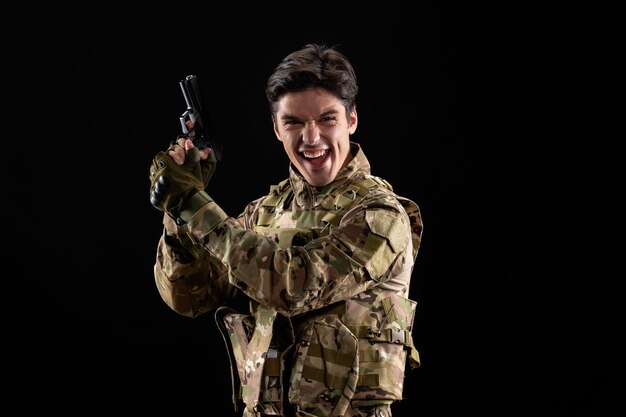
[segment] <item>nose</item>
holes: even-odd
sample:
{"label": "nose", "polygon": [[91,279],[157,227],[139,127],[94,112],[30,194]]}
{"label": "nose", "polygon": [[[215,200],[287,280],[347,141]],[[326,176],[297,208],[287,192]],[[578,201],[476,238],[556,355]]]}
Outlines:
{"label": "nose", "polygon": [[303,134],[303,140],[305,144],[311,145],[315,144],[320,138],[319,129],[316,122],[312,121],[304,123]]}

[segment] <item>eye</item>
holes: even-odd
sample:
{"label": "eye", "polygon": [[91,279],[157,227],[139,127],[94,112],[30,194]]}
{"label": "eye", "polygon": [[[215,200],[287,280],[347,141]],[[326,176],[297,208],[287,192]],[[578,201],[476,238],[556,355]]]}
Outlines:
{"label": "eye", "polygon": [[333,123],[336,122],[336,117],[334,116],[325,116],[321,118],[320,119],[320,123],[327,124]]}

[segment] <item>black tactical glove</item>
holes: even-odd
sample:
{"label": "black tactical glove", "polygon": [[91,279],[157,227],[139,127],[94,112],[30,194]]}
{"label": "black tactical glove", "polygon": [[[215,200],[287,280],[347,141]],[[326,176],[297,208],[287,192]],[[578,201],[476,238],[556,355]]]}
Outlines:
{"label": "black tactical glove", "polygon": [[179,165],[168,155],[168,151],[179,145],[173,142],[167,151],[157,153],[150,167],[150,202],[158,209],[165,212],[173,218],[178,219],[185,203],[188,199],[199,191],[204,190],[215,170],[215,158],[212,154],[208,160],[200,160],[199,151],[195,147],[188,150],[184,164]]}

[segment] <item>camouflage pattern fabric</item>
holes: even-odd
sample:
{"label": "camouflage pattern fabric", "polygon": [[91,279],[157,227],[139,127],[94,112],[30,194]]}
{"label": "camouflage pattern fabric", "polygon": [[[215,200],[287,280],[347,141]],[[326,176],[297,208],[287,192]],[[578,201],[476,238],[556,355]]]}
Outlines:
{"label": "camouflage pattern fabric", "polygon": [[[291,166],[289,178],[270,188],[269,194],[251,202],[237,218],[229,217],[212,199],[194,213],[186,225],[178,225],[164,216],[164,231],[159,243],[154,271],[158,289],[165,302],[175,311],[191,318],[230,303],[238,295],[245,294],[251,301],[251,315],[233,315],[229,324],[233,336],[238,326],[236,320],[256,320],[254,313],[259,307],[272,312],[259,324],[265,339],[254,348],[250,338],[235,340],[239,349],[237,363],[242,382],[249,378],[247,364],[264,365],[258,392],[246,391],[244,415],[364,416],[374,412],[391,417],[390,404],[402,399],[405,365],[408,357],[411,367],[419,367],[419,358],[412,336],[416,302],[408,298],[411,276],[422,237],[422,221],[418,206],[411,200],[395,194],[391,185],[382,179],[371,175],[369,163],[359,145],[352,142],[354,158],[327,187],[311,187]],[[294,333],[289,337],[282,335],[287,327]],[[277,325],[281,320],[288,321],[289,326]],[[283,376],[291,375],[286,387]]]}
{"label": "camouflage pattern fabric", "polygon": [[244,403],[252,409],[256,409],[261,387],[261,382],[266,354],[269,348],[276,311],[261,305],[256,311],[254,317],[254,328],[252,336],[248,338],[248,332],[244,327],[242,315],[230,314],[224,317],[225,326],[232,344],[238,372],[241,384],[241,397]]}

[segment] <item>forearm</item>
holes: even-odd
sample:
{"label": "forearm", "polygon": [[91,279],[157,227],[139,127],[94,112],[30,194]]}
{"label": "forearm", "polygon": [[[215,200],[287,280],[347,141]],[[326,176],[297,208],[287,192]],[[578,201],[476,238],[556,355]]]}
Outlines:
{"label": "forearm", "polygon": [[212,262],[208,252],[199,248],[192,252],[184,246],[192,245],[184,235],[178,235],[179,231],[166,215],[164,219],[165,227],[158,244],[156,261],[154,267],[154,277],[159,294],[167,305],[179,314],[189,317],[194,317],[229,303],[234,297],[236,289],[229,284],[226,272],[220,263]]}
{"label": "forearm", "polygon": [[[374,235],[368,225],[364,211],[357,215],[344,228],[331,235],[313,240],[306,245],[282,248],[272,239],[241,226],[240,222],[226,215],[212,200],[194,213],[187,224],[189,237],[220,261],[229,272],[229,282],[258,302],[288,315],[298,314],[349,298],[380,284],[391,278],[388,272],[406,246],[406,238],[393,250],[384,237],[373,239]],[[393,221],[395,215],[384,219]],[[375,215],[371,210],[368,219]]]}

